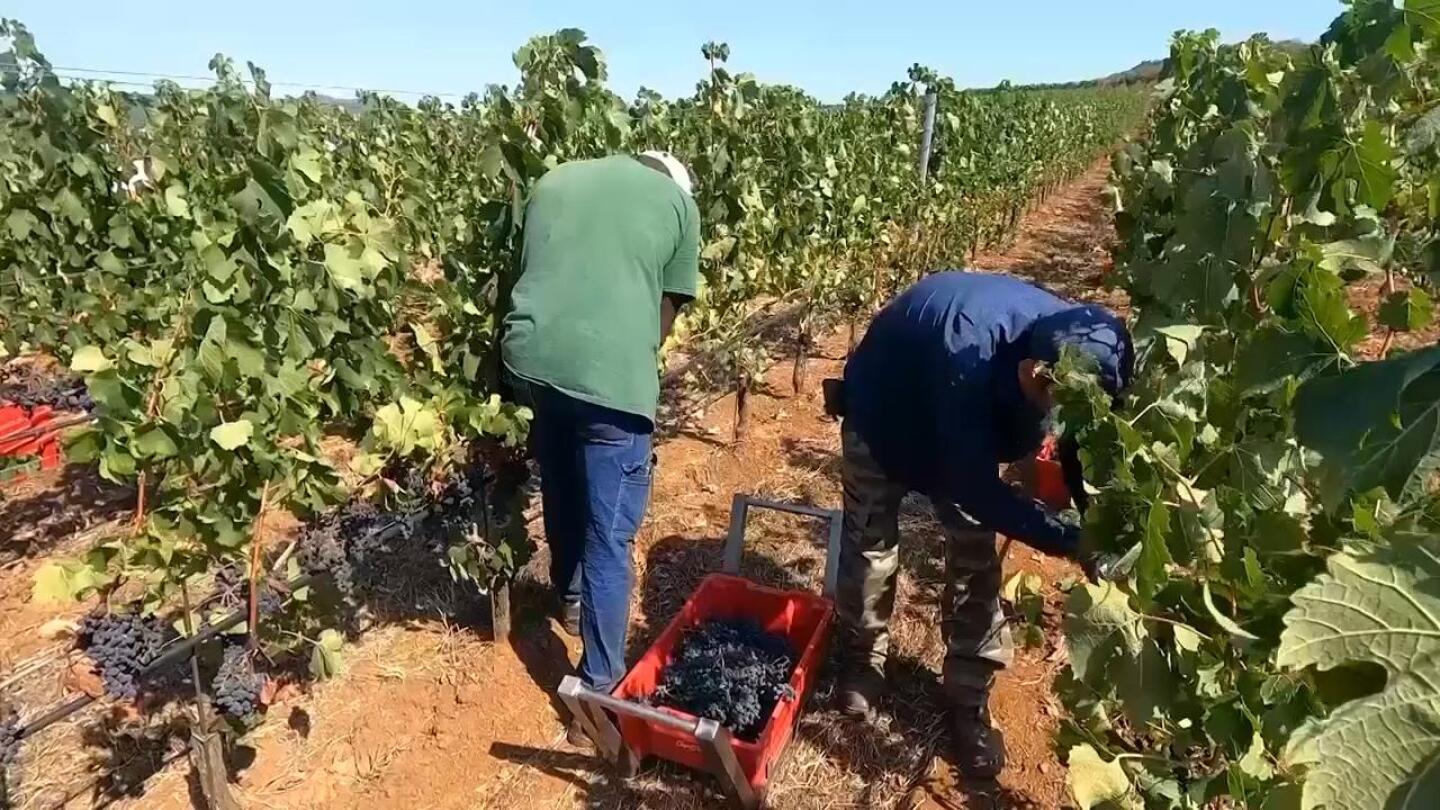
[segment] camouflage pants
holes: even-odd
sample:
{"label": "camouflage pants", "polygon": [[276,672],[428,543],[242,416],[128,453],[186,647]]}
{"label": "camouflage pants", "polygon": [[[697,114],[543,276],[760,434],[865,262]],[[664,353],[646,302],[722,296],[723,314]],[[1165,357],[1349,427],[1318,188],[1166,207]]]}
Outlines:
{"label": "camouflage pants", "polygon": [[[899,556],[898,512],[908,488],[889,479],[876,464],[863,440],[849,429],[843,430],[844,531],[840,559],[838,610],[850,638],[849,664],[870,667],[882,674],[889,651],[889,623],[895,604]],[[996,673],[1013,661],[1012,641],[999,602],[1002,575],[993,532],[986,530],[951,503],[931,500],[946,537],[946,584],[942,607],[942,629],[947,651],[942,674],[947,701],[960,706],[984,706]]]}

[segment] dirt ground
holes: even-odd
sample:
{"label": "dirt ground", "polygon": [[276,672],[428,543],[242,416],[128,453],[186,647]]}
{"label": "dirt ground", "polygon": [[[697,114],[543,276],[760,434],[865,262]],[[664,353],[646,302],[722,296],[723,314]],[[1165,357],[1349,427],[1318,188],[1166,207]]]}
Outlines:
{"label": "dirt ground", "polygon": [[[263,724],[232,755],[236,793],[247,808],[695,808],[720,806],[712,780],[655,762],[629,783],[613,778],[590,752],[567,746],[552,694],[579,649],[545,615],[539,585],[526,581],[516,589],[516,632],[510,644],[490,640],[482,599],[441,581],[396,594],[391,609],[369,617],[370,630],[345,652],[344,673],[273,705]],[[905,503],[900,601],[895,615],[891,691],[875,726],[848,721],[829,709],[834,672],[827,672],[772,780],[768,797],[775,808],[1055,808],[1065,806],[1064,771],[1051,745],[1061,710],[1049,687],[1064,658],[1054,631],[1059,583],[1077,572],[1016,543],[1005,562],[1006,572],[1035,571],[1046,584],[1052,633],[1040,648],[1021,651],[997,684],[991,708],[1008,741],[1009,765],[995,784],[966,784],[947,764],[948,737],[939,700],[941,536],[927,505],[919,499]],[[720,398],[662,444],[650,510],[636,543],[636,585],[632,610],[632,655],[643,651],[705,574],[718,569],[732,495],[741,492],[829,507],[840,506],[838,425],[822,415],[818,380],[841,373],[846,346],[844,329],[819,342],[805,392],[792,391],[790,362],[780,362],[751,396],[747,440],[731,445],[734,397]],[[108,806],[184,810],[195,801],[180,737],[161,720],[117,734],[111,714],[94,709],[64,730],[44,733],[26,746],[25,808]],[[1124,297],[1102,290],[1111,233],[1102,197],[1107,167],[1100,164],[1025,217],[1016,243],[981,255],[974,265],[1033,278],[1064,295],[1121,305]],[[744,572],[758,581],[819,588],[825,534],[818,522],[761,513],[751,520]],[[32,561],[5,570],[0,619],[9,664],[43,649],[36,621],[49,613],[25,603]]]}

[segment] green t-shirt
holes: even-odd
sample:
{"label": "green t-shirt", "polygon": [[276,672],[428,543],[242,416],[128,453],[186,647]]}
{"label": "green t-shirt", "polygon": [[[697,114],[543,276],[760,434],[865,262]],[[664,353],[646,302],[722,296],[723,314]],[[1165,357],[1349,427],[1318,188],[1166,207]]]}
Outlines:
{"label": "green t-shirt", "polygon": [[561,164],[537,183],[526,209],[523,266],[504,325],[503,356],[507,369],[525,379],[545,384],[578,399],[654,420],[659,392],[656,358],[660,342],[660,305],[663,292],[694,298],[698,285],[699,216],[695,201],[667,176],[626,155]]}

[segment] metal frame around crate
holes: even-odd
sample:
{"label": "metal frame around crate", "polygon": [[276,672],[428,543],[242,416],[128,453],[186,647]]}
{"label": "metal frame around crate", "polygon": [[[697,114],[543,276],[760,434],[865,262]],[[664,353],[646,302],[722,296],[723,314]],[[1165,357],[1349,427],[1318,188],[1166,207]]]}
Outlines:
{"label": "metal frame around crate", "polygon": [[759,508],[818,518],[829,521],[829,528],[822,594],[828,598],[834,599],[837,590],[840,547],[843,528],[843,513],[839,510],[825,509],[806,505],[779,502],[737,493],[732,500],[732,509],[722,566],[722,572],[740,576],[745,530],[750,507]]}
{"label": "metal frame around crate", "polygon": [[[765,799],[747,780],[731,744],[732,736],[724,726],[708,718],[688,719],[645,705],[587,689],[576,676],[566,676],[558,689],[559,697],[605,758],[627,779],[637,774],[640,763],[637,753],[626,745],[610,714],[622,715],[665,726],[693,737],[706,760],[709,773],[716,777],[731,806],[743,810],[757,810]],[[827,598],[834,598],[838,582],[838,564],[843,523],[843,512],[804,505],[783,503],[737,493],[732,500],[731,519],[723,557],[722,572],[739,576],[747,519],[751,508],[767,509],[823,519],[829,522],[823,592]]]}

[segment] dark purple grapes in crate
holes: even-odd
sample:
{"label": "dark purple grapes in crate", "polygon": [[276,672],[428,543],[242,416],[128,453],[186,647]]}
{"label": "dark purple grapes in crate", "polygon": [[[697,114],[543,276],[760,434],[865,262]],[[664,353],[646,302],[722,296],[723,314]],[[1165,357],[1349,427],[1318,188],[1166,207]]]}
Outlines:
{"label": "dark purple grapes in crate", "polygon": [[784,637],[768,632],[751,619],[710,620],[687,630],[682,637],[673,659],[666,667],[651,701],[719,722],[739,738],[748,741],[757,739],[778,702],[796,697],[789,683],[794,670],[795,654]]}

